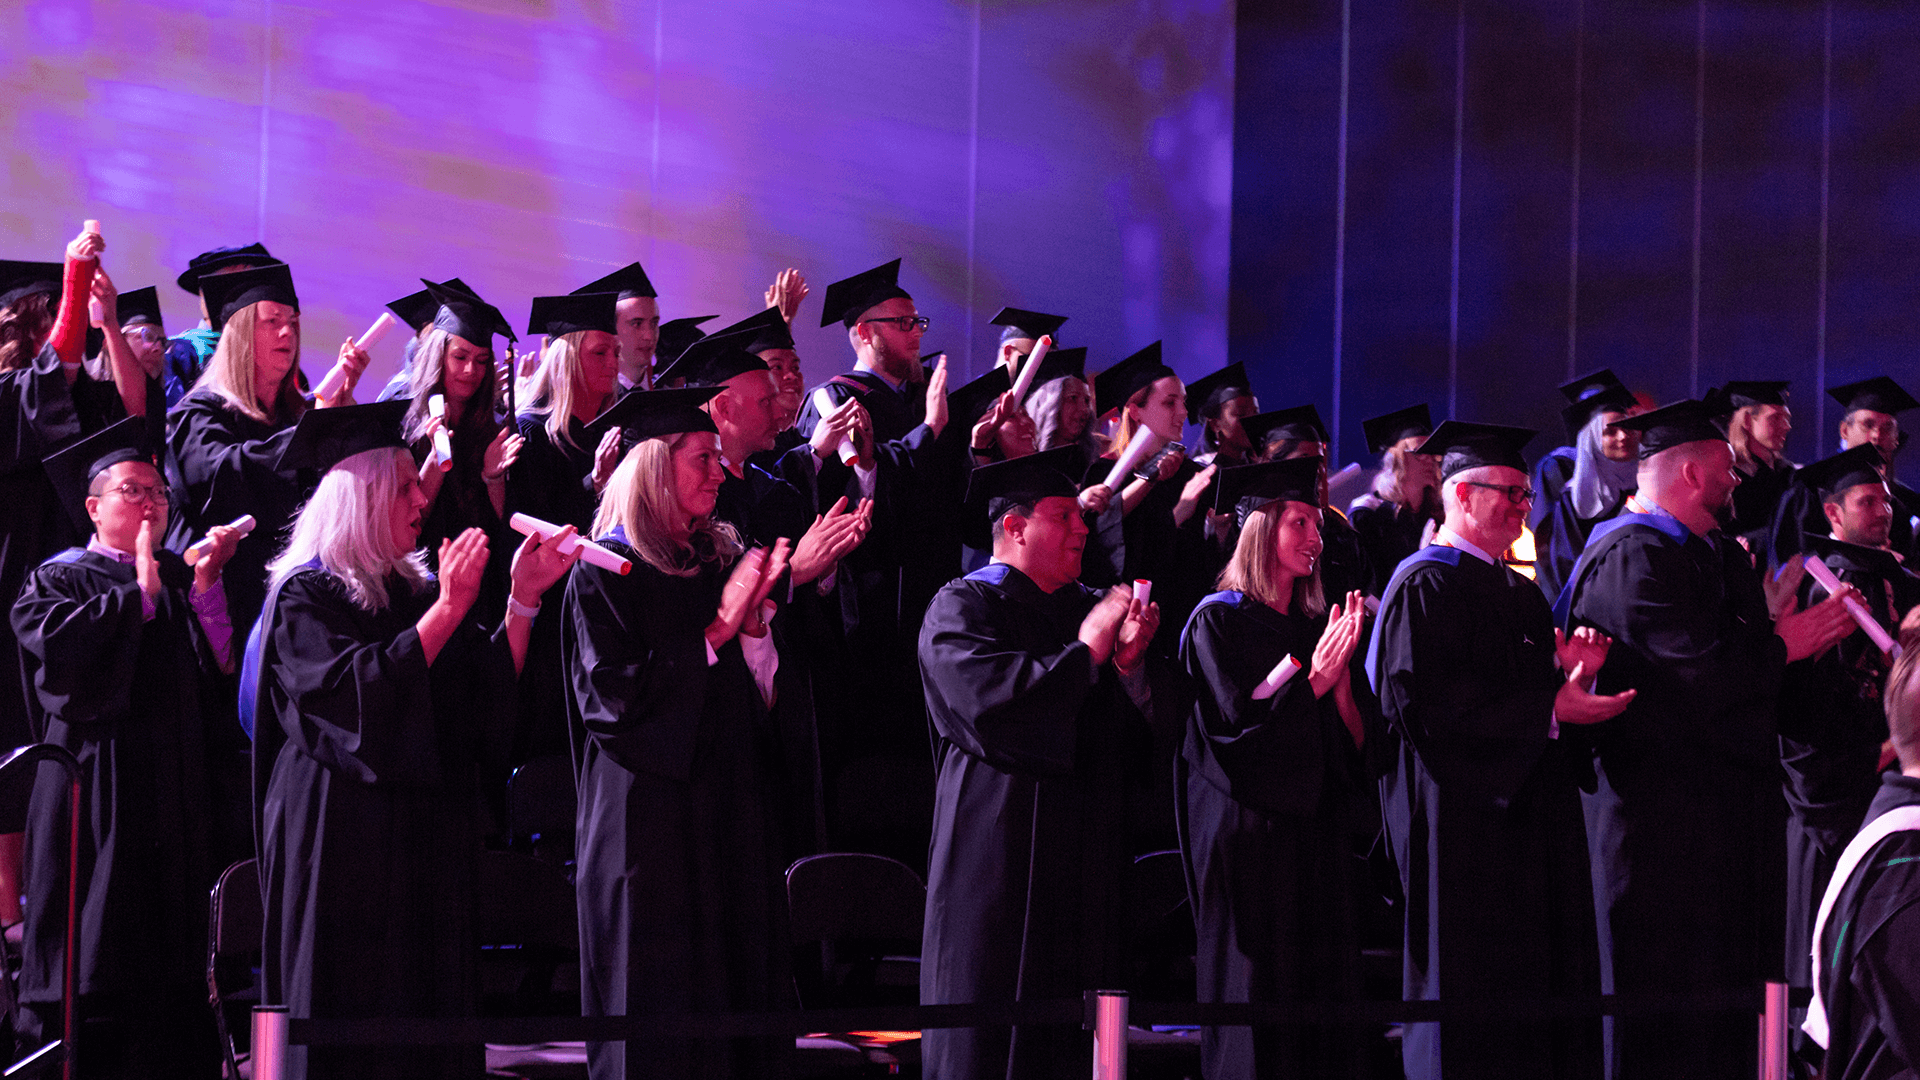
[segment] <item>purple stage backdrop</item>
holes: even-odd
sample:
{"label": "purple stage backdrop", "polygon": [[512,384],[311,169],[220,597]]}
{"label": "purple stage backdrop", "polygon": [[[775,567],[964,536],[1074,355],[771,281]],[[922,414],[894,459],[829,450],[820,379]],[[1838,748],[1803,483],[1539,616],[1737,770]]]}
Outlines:
{"label": "purple stage backdrop", "polygon": [[[798,266],[814,289],[795,327],[810,381],[851,363],[842,330],[818,330],[819,296],[828,281],[904,255],[903,283],[934,322],[925,345],[946,349],[965,375],[985,372],[997,338],[984,323],[1003,303],[1072,315],[1062,339],[1089,346],[1096,369],[1159,337],[1177,368],[1191,377],[1224,362],[1233,122],[1233,0],[736,1],[464,0],[305,4],[280,0],[28,0],[0,8],[0,132],[8,164],[0,201],[0,257],[54,259],[85,218],[101,219],[109,247],[105,265],[122,289],[158,283],[170,331],[194,325],[196,301],[170,283],[192,254],[215,245],[261,240],[293,266],[303,301],[306,371],[317,379],[342,339],[367,327],[384,301],[417,289],[417,277],[461,276],[519,321],[532,294],[564,292],[636,258],[661,290],[663,317],[752,314],[779,269]],[[379,347],[371,379],[385,379],[401,351],[393,339]]]}

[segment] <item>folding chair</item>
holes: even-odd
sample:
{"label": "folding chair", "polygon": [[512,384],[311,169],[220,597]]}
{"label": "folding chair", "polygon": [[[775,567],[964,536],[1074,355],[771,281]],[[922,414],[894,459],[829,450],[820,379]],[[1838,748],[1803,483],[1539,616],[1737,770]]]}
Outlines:
{"label": "folding chair", "polygon": [[251,1074],[250,1047],[244,1048],[236,1036],[250,1038],[251,1008],[261,1000],[253,977],[262,949],[264,913],[256,859],[246,859],[229,866],[219,877],[210,895],[209,945],[207,975],[209,998],[229,1080],[246,1080]]}
{"label": "folding chair", "polygon": [[864,853],[830,853],[797,860],[787,871],[789,911],[796,956],[796,981],[803,1006],[811,1008],[873,1004],[915,1004],[918,1000],[920,942],[926,898],[925,886],[911,868],[892,858]]}
{"label": "folding chair", "polygon": [[532,759],[516,768],[508,782],[509,846],[566,871],[570,880],[574,854],[576,807],[575,781],[570,758],[556,755]]}
{"label": "folding chair", "polygon": [[0,763],[0,833],[24,832],[32,789],[43,764],[54,764],[64,772],[69,790],[67,910],[62,995],[62,1034],[5,1069],[7,1078],[36,1076],[58,1062],[64,1080],[73,1080],[77,1050],[75,961],[77,947],[78,875],[74,872],[79,860],[79,841],[81,826],[81,770],[72,753],[54,744],[39,743],[14,749]]}

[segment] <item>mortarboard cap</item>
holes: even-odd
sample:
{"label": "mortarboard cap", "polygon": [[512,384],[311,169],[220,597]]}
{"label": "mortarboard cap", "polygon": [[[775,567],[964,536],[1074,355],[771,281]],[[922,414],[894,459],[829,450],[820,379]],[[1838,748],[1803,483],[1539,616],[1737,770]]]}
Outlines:
{"label": "mortarboard cap", "polygon": [[1430,435],[1433,430],[1429,407],[1422,403],[1362,421],[1362,428],[1371,452],[1376,455],[1384,453],[1388,448],[1408,437]]}
{"label": "mortarboard cap", "polygon": [[[1068,377],[1085,380],[1086,347],[1051,349],[1043,359],[1028,390],[1028,398],[1042,386],[1057,379]],[[1022,356],[1021,363],[1026,363],[1026,357]]]}
{"label": "mortarboard cap", "polygon": [[610,407],[584,426],[595,446],[613,426],[619,426],[628,445],[645,439],[695,431],[718,432],[712,418],[700,407],[725,390],[719,386],[632,391],[622,394]]}
{"label": "mortarboard cap", "polygon": [[988,412],[999,397],[1011,389],[1011,381],[1005,366],[996,364],[992,370],[949,392],[947,401],[950,414],[949,429],[969,431]]}
{"label": "mortarboard cap", "polygon": [[747,318],[716,331],[713,336],[725,336],[737,333],[751,333],[750,337],[742,347],[748,352],[757,353],[772,349],[792,350],[795,346],[790,327],[777,308],[769,307]]}
{"label": "mortarboard cap", "polygon": [[1725,404],[1728,413],[1743,407],[1758,405],[1775,405],[1784,406],[1788,404],[1788,381],[1731,381],[1719,388],[1721,399]]}
{"label": "mortarboard cap", "polygon": [[1304,442],[1308,441],[1326,444],[1329,440],[1327,430],[1314,405],[1308,404],[1259,414],[1242,419],[1242,429],[1257,454],[1277,438]]}
{"label": "mortarboard cap", "polygon": [[1162,360],[1162,342],[1156,341],[1096,375],[1094,379],[1097,415],[1104,416],[1123,407],[1135,394],[1162,378],[1176,375]]}
{"label": "mortarboard cap", "polygon": [[680,356],[691,345],[704,336],[698,328],[700,324],[718,317],[714,315],[673,319],[662,323],[659,329],[655,351],[657,367],[663,362],[669,364]]}
{"label": "mortarboard cap", "polygon": [[1596,412],[1605,411],[1627,412],[1637,404],[1633,394],[1608,367],[1579,377],[1557,387],[1569,403],[1561,410],[1569,439],[1575,439]]}
{"label": "mortarboard cap", "polygon": [[1878,376],[1864,380],[1830,388],[1828,394],[1844,406],[1848,413],[1864,409],[1892,415],[1908,409],[1920,407],[1920,403],[1898,384],[1887,376]]}
{"label": "mortarboard cap", "polygon": [[214,330],[219,331],[235,313],[256,303],[267,301],[275,301],[299,310],[299,304],[289,266],[279,261],[251,269],[206,276],[201,281],[201,291]]}
{"label": "mortarboard cap", "polygon": [[1855,485],[1872,483],[1884,483],[1885,477],[1882,471],[1883,457],[1875,444],[1862,443],[1825,459],[1809,464],[1796,477],[1823,496],[1836,496]]}
{"label": "mortarboard cap", "polygon": [[607,292],[615,292],[619,300],[640,297],[654,298],[658,295],[639,261],[634,262],[573,291],[574,294],[589,294]]}
{"label": "mortarboard cap", "polygon": [[60,294],[64,264],[56,262],[0,260],[0,308],[8,307],[24,297],[38,293]]}
{"label": "mortarboard cap", "polygon": [[129,417],[67,447],[43,460],[45,472],[81,535],[92,534],[93,527],[85,505],[91,483],[98,474],[121,462],[142,461],[159,468],[149,444],[147,425],[144,418]]}
{"label": "mortarboard cap", "polygon": [[493,336],[498,335],[518,341],[509,323],[500,311],[463,287],[457,287],[450,283],[443,285],[422,279],[431,300],[435,304],[432,325],[476,346],[490,348]]}
{"label": "mortarboard cap", "polygon": [[668,366],[657,373],[655,382],[663,384],[677,379],[688,386],[714,387],[722,385],[729,379],[745,372],[769,370],[767,363],[744,347],[753,340],[750,330],[731,333],[719,333],[706,336],[692,343]]}
{"label": "mortarboard cap", "polygon": [[1221,513],[1235,513],[1242,527],[1251,513],[1276,500],[1296,501],[1319,506],[1319,475],[1324,459],[1318,456],[1308,456],[1227,468],[1220,471],[1215,486],[1215,511]]}
{"label": "mortarboard cap", "polygon": [[1641,432],[1638,455],[1641,461],[1665,450],[1696,441],[1725,441],[1726,436],[1713,422],[1710,407],[1701,400],[1684,399],[1645,413],[1623,419],[1613,426]]}
{"label": "mortarboard cap", "polygon": [[284,473],[302,469],[324,472],[350,457],[370,450],[407,447],[402,424],[412,402],[404,397],[370,404],[308,409],[301,417],[290,440],[278,459],[276,469]]}
{"label": "mortarboard cap", "polygon": [[1243,363],[1235,362],[1219,370],[1194,381],[1186,386],[1188,407],[1196,423],[1202,418],[1215,418],[1224,404],[1236,397],[1251,395],[1251,388]]}
{"label": "mortarboard cap", "polygon": [[[438,306],[429,291],[424,288],[385,304],[389,311],[417,333],[432,322]],[[456,276],[440,284],[473,295],[473,289]]]}
{"label": "mortarboard cap", "polygon": [[556,296],[533,297],[528,332],[555,337],[581,331],[599,331],[611,334],[616,333],[616,312],[617,294],[612,292],[574,293]]}
{"label": "mortarboard cap", "polygon": [[1001,342],[1022,338],[1036,339],[1042,336],[1056,334],[1068,317],[1048,314],[1012,307],[1005,307],[990,320],[990,325],[1002,327]]}
{"label": "mortarboard cap", "polygon": [[975,467],[969,475],[966,499],[969,508],[976,512],[983,506],[989,523],[997,520],[1016,505],[1032,505],[1042,498],[1058,496],[1075,498],[1080,490],[1072,477],[1077,454],[1074,447],[1061,447],[1009,460]]}
{"label": "mortarboard cap", "polygon": [[177,286],[190,293],[200,294],[202,277],[227,267],[239,265],[263,266],[278,261],[263,244],[257,242],[242,246],[218,247],[195,256],[190,261],[189,266],[176,280]]}
{"label": "mortarboard cap", "polygon": [[117,316],[122,327],[138,324],[151,325],[158,328],[164,328],[156,287],[148,286],[123,292],[118,295],[116,304]]}
{"label": "mortarboard cap", "polygon": [[881,303],[894,298],[912,298],[898,284],[898,276],[902,263],[900,258],[831,284],[827,287],[823,303],[822,327],[828,326],[838,320],[848,327],[855,326],[862,314]]}
{"label": "mortarboard cap", "polygon": [[1470,468],[1496,466],[1512,468],[1525,473],[1528,469],[1521,450],[1538,434],[1535,429],[1461,421],[1449,419],[1441,423],[1415,453],[1441,457],[1441,471],[1443,479]]}

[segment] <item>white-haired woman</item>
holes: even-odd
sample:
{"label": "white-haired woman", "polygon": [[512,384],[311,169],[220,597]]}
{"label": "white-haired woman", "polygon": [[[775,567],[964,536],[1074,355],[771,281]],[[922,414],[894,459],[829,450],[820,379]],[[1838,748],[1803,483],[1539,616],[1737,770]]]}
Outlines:
{"label": "white-haired woman", "polygon": [[[1221,507],[1243,517],[1235,549],[1214,593],[1198,605],[1180,640],[1180,658],[1199,689],[1176,770],[1181,841],[1197,929],[1197,989],[1200,1002],[1334,1002],[1358,999],[1361,994],[1350,827],[1367,807],[1368,776],[1362,757],[1371,702],[1354,660],[1365,616],[1361,593],[1352,592],[1328,611],[1319,575],[1323,510],[1318,496],[1318,457],[1226,469],[1221,478]],[[1202,1043],[1204,1074],[1219,1079],[1365,1076],[1364,1032],[1350,1027],[1207,1028]],[[1291,656],[1299,668],[1277,688],[1266,684],[1276,666]]]}
{"label": "white-haired woman", "polygon": [[[308,414],[289,452],[289,463],[325,471],[271,569],[272,589],[249,666],[257,673],[255,763],[258,858],[265,905],[263,987],[267,1003],[287,1005],[294,1016],[469,1016],[477,1003],[474,866],[481,847],[478,778],[482,764],[500,755],[513,718],[513,683],[526,655],[530,615],[573,560],[557,553],[562,537],[522,544],[511,561],[513,598],[502,612],[473,609],[489,548],[477,528],[441,544],[437,581],[416,546],[426,502],[411,455],[401,442],[402,401]],[[474,1076],[482,1070],[479,1048],[295,1048],[288,1076]]]}
{"label": "white-haired woman", "polygon": [[[566,591],[563,656],[572,680],[567,704],[579,793],[576,857],[583,1002],[587,1016],[762,1011],[790,1004],[774,767],[777,749],[767,718],[776,658],[766,624],[769,591],[786,570],[786,540],[767,550],[745,551],[733,527],[712,517],[724,471],[715,426],[697,405],[720,387],[629,393],[628,431],[639,440],[616,467],[593,529],[601,543],[633,560],[629,576],[584,564],[574,571]],[[791,1040],[746,1038],[705,1042],[657,1037],[644,1042],[589,1044],[590,1074],[598,1080],[621,1078],[777,1076]]]}
{"label": "white-haired woman", "polygon": [[[257,525],[241,542],[225,573],[230,615],[236,635],[244,637],[258,615],[266,592],[265,568],[293,515],[314,484],[313,474],[280,468],[279,460],[297,422],[309,407],[299,388],[300,306],[288,266],[275,262],[263,267],[201,278],[202,295],[219,338],[206,370],[167,416],[167,467],[178,515],[170,522],[169,545],[178,551],[211,528],[251,514]],[[348,339],[339,350],[351,376],[336,399],[314,403],[320,407],[351,403],[353,384],[369,358]]]}

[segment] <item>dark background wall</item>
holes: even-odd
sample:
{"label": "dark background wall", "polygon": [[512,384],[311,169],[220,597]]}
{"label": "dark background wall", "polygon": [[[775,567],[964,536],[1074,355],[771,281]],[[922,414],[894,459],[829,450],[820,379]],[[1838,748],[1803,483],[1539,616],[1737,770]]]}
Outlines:
{"label": "dark background wall", "polygon": [[1555,383],[1604,366],[1664,403],[1736,377],[1792,379],[1795,427],[1788,454],[1801,463],[1834,451],[1839,413],[1824,388],[1883,372],[1918,390],[1912,318],[1920,271],[1920,5],[1860,0],[1241,0],[1238,7],[1229,337],[1231,355],[1255,368],[1264,408],[1314,401],[1336,428],[1339,460],[1365,456],[1359,419],[1422,400],[1442,416],[1542,427],[1531,455],[1563,442]]}

